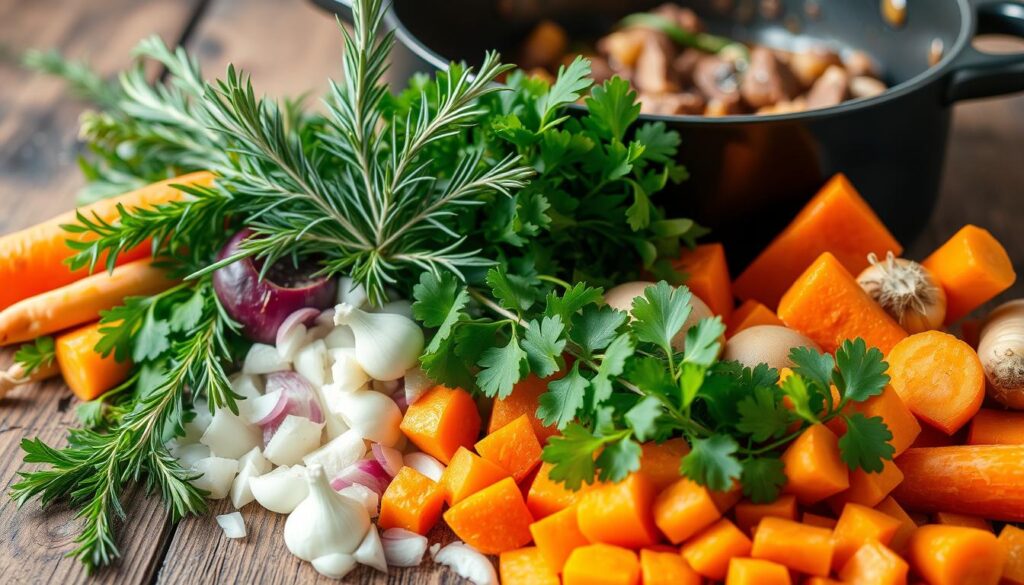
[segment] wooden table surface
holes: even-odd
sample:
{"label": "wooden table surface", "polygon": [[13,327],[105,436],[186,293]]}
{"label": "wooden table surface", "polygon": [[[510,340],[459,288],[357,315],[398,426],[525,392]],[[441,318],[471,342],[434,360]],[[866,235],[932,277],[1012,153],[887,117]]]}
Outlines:
{"label": "wooden table surface", "polygon": [[[273,95],[323,92],[325,78],[340,75],[341,38],[333,20],[301,0],[61,0],[0,0],[0,234],[23,228],[70,208],[83,181],[75,165],[77,117],[84,107],[58,81],[24,72],[3,55],[14,55],[28,47],[57,48],[71,57],[85,59],[106,74],[127,66],[130,50],[142,36],[157,33],[169,44],[182,44],[199,56],[208,76],[222,74],[229,60],[252,73],[258,90]],[[211,514],[173,524],[157,499],[135,494],[126,501],[131,521],[118,532],[123,555],[116,567],[89,578],[76,560],[65,558],[78,528],[71,511],[58,507],[43,512],[34,501],[19,511],[7,496],[0,497],[0,583],[66,583],[92,581],[122,583],[292,583],[318,580],[310,566],[289,555],[282,544],[283,517],[257,511],[253,505],[243,511],[250,536],[242,542],[224,539]],[[988,227],[1017,260],[1024,254],[1024,97],[1017,97],[958,106],[941,199],[927,231],[909,247],[909,257],[922,257],[966,222]],[[74,422],[73,400],[59,381],[20,390],[0,401],[0,484],[6,494],[21,466],[20,439],[35,436],[63,445],[66,428]],[[388,583],[435,583],[460,581],[426,562],[420,571],[393,571]],[[384,577],[362,568],[349,580],[368,583],[385,582]],[[227,500],[213,504],[213,513],[223,513],[231,507]],[[1005,296],[1021,296],[1024,286],[1019,284]]]}

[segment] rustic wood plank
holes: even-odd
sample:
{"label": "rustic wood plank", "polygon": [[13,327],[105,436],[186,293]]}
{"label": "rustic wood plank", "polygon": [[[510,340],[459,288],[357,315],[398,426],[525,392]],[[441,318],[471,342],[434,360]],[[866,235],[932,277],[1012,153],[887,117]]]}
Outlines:
{"label": "rustic wood plank", "polygon": [[[65,429],[74,424],[73,401],[64,385],[56,381],[20,389],[0,402],[0,485],[4,486],[0,502],[0,583],[72,583],[89,582],[150,583],[170,535],[171,524],[158,499],[134,492],[126,497],[125,505],[132,521],[118,530],[123,556],[114,568],[89,579],[78,561],[63,556],[74,548],[73,541],[79,525],[69,508],[57,506],[43,512],[35,501],[19,510],[6,495],[21,465],[22,455],[19,445],[22,438],[37,436],[52,444],[64,444]],[[83,179],[75,166],[77,118],[84,105],[69,96],[61,82],[21,70],[16,64],[0,58],[0,210],[0,233],[16,230],[70,208]],[[100,4],[75,0],[42,0],[30,3],[13,0],[0,0],[0,41],[10,56],[30,47],[56,48],[72,57],[90,60],[100,72],[110,74],[125,67],[130,62],[130,50],[142,36],[155,33],[176,44],[202,0],[108,0]],[[6,367],[10,352],[0,356]]]}

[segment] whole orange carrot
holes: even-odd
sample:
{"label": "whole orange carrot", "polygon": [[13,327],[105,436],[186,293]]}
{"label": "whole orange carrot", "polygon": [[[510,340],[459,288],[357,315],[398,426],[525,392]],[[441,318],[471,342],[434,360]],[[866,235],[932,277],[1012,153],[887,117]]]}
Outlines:
{"label": "whole orange carrot", "polygon": [[[60,226],[77,222],[76,211],[70,211],[35,226],[0,237],[0,305],[1,311],[20,301],[71,283],[88,276],[88,269],[71,270],[64,262],[76,252],[66,244],[68,240],[86,242],[95,238],[93,233],[70,234]],[[123,206],[127,209],[145,208],[181,199],[184,194],[170,185],[185,184],[204,186],[211,184],[214,176],[208,172],[197,172],[154,184],[114,198],[103,200],[77,210],[90,219],[98,219],[108,223],[116,222],[120,216],[118,207]],[[145,242],[134,248],[120,253],[117,259],[118,265],[150,256],[150,242]]]}
{"label": "whole orange carrot", "polygon": [[152,265],[152,260],[146,259],[119,266],[112,273],[101,272],[64,286],[21,301],[0,312],[0,345],[23,342],[98,319],[100,312],[121,304],[126,296],[148,296],[165,290],[175,283],[163,270]]}
{"label": "whole orange carrot", "polygon": [[127,379],[132,367],[129,361],[120,362],[116,361],[113,353],[103,356],[94,350],[101,337],[99,322],[72,330],[57,337],[55,344],[56,360],[68,386],[79,399],[86,401],[94,399]]}

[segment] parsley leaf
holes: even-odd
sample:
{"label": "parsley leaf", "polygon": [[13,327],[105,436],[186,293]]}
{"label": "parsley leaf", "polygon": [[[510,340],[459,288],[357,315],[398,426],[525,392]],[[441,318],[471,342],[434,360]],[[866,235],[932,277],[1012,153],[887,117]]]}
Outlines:
{"label": "parsley leaf", "polygon": [[505,308],[519,312],[528,310],[536,300],[536,288],[524,277],[508,273],[505,267],[500,266],[489,269],[486,275],[486,282],[491,288],[493,294]]}
{"label": "parsley leaf", "polygon": [[578,490],[583,483],[589,484],[594,482],[595,474],[595,461],[594,454],[605,442],[602,438],[596,437],[585,428],[578,424],[571,424],[564,428],[561,435],[551,437],[542,452],[542,460],[553,465],[549,475],[552,480],[562,482],[571,490]]}
{"label": "parsley leaf", "polygon": [[48,367],[53,364],[56,358],[55,349],[55,343],[53,338],[48,336],[38,338],[31,342],[22,345],[15,354],[14,359],[22,368],[22,377],[28,377],[37,370],[42,367]]}
{"label": "parsley leaf", "polygon": [[673,160],[681,143],[681,139],[678,133],[668,131],[664,122],[645,123],[636,130],[635,140],[645,145],[643,158],[654,162],[667,163]]}
{"label": "parsley leaf", "polygon": [[578,412],[583,405],[586,390],[590,382],[578,372],[580,362],[576,361],[567,375],[548,384],[548,391],[539,397],[539,406],[535,415],[547,426],[555,425],[560,430],[565,429],[576,417]]}
{"label": "parsley leaf", "polygon": [[485,350],[482,354],[478,363],[481,369],[477,377],[478,383],[482,392],[489,397],[505,398],[512,393],[515,383],[527,374],[527,354],[520,347],[514,335],[504,347],[492,347]]}
{"label": "parsley leaf", "polygon": [[679,386],[682,396],[682,408],[688,408],[696,398],[704,384],[706,377],[707,371],[706,367],[691,362],[682,364],[679,377]]}
{"label": "parsley leaf", "polygon": [[847,426],[846,432],[839,440],[838,444],[843,461],[852,469],[861,468],[870,473],[881,472],[884,468],[884,461],[892,459],[895,453],[895,448],[889,443],[894,437],[882,418],[877,416],[869,418],[860,413],[856,413],[851,416],[844,416]]}
{"label": "parsley leaf", "polygon": [[790,399],[794,413],[812,424],[818,422],[819,412],[823,405],[824,397],[815,384],[809,384],[801,375],[794,373],[785,379],[781,385],[783,393]]}
{"label": "parsley leaf", "polygon": [[591,68],[590,61],[581,56],[577,56],[568,66],[561,66],[555,82],[538,103],[538,110],[543,124],[538,132],[544,132],[548,127],[558,124],[559,120],[553,121],[549,120],[553,113],[562,106],[576,102],[579,98],[581,93],[590,87],[593,82],[590,78]]}
{"label": "parsley leaf", "polygon": [[720,339],[726,330],[720,317],[716,316],[712,318],[703,319],[687,331],[684,355],[684,362],[707,367],[716,362],[721,346]]}
{"label": "parsley leaf", "polygon": [[656,423],[658,419],[663,413],[661,402],[656,398],[649,396],[639,401],[637,404],[627,411],[624,417],[629,426],[634,432],[638,440],[645,441],[652,439],[657,433],[658,429]]}
{"label": "parsley leaf", "polygon": [[810,347],[797,347],[790,350],[789,359],[794,365],[792,371],[824,388],[829,388],[835,367],[835,361],[830,354],[820,352]]}
{"label": "parsley leaf", "polygon": [[421,275],[419,283],[412,288],[415,301],[412,305],[413,315],[427,327],[437,327],[436,331],[425,351],[428,354],[436,352],[451,333],[453,325],[463,317],[463,311],[469,300],[469,294],[451,273],[436,274],[427,270]]}
{"label": "parsley leaf", "polygon": [[602,84],[594,87],[591,92],[591,96],[585,100],[589,113],[584,119],[584,124],[600,136],[621,142],[628,128],[637,118],[640,112],[640,104],[636,102],[636,93],[631,90],[629,82],[617,77],[613,77]]}
{"label": "parsley leaf", "polygon": [[608,346],[598,367],[597,372],[591,382],[593,389],[593,400],[595,406],[609,399],[613,393],[612,380],[623,372],[627,359],[632,355],[635,349],[631,337],[627,334],[621,334]]}
{"label": "parsley leaf", "polygon": [[204,313],[206,298],[204,292],[197,288],[186,301],[177,304],[173,307],[168,324],[171,331],[176,332],[188,331],[193,329],[198,325],[202,318]]}
{"label": "parsley leaf", "polygon": [[634,299],[631,313],[634,319],[631,325],[632,330],[639,341],[656,344],[668,355],[672,352],[672,339],[680,331],[691,311],[690,301],[693,296],[686,287],[673,287],[664,281],[660,281],[655,285],[646,288],[643,295]]}
{"label": "parsley leaf", "polygon": [[548,377],[560,368],[561,354],[566,344],[566,340],[561,337],[565,327],[558,315],[551,317],[544,317],[542,321],[533,320],[527,329],[522,344],[522,348],[525,352],[530,369],[533,373],[542,378]]}
{"label": "parsley leaf", "polygon": [[726,491],[732,488],[735,481],[741,476],[742,466],[734,454],[739,450],[739,446],[731,436],[723,434],[715,434],[707,438],[694,439],[691,446],[691,452],[682,458],[680,470],[682,474],[701,485],[705,486],[714,491]]}
{"label": "parsley leaf", "polygon": [[743,487],[743,495],[756,504],[769,503],[776,500],[787,480],[784,470],[784,464],[780,459],[773,457],[759,457],[745,460],[742,464],[741,482]]}
{"label": "parsley leaf", "polygon": [[640,445],[627,437],[606,445],[597,458],[595,462],[600,470],[599,477],[600,481],[617,482],[622,481],[631,473],[639,470],[642,451]]}
{"label": "parsley leaf", "polygon": [[667,398],[674,398],[677,386],[664,364],[661,360],[650,356],[631,358],[627,362],[624,375],[626,380],[649,393],[655,393]]}
{"label": "parsley leaf", "polygon": [[165,320],[156,318],[155,311],[151,309],[147,313],[139,330],[135,336],[132,351],[132,361],[139,362],[156,359],[168,351],[171,347],[169,339],[171,331],[170,323]]}
{"label": "parsley leaf", "polygon": [[572,317],[570,339],[579,346],[585,356],[589,357],[598,351],[607,347],[615,338],[620,327],[625,323],[628,318],[626,314],[609,306],[587,305],[577,314]]}
{"label": "parsley leaf", "polygon": [[881,394],[886,386],[890,381],[890,377],[886,373],[888,366],[881,351],[876,348],[867,348],[866,343],[863,339],[859,338],[853,341],[846,340],[836,351],[836,361],[838,368],[833,380],[843,398],[856,402],[861,402],[871,397]]}
{"label": "parsley leaf", "polygon": [[737,405],[737,409],[740,419],[737,425],[737,430],[750,435],[754,441],[759,442],[783,436],[787,430],[792,417],[789,410],[785,408],[777,398],[775,389],[765,386],[754,387],[753,393],[740,401]]}
{"label": "parsley leaf", "polygon": [[553,292],[548,294],[544,315],[549,316],[559,315],[563,323],[566,323],[585,306],[599,303],[603,301],[603,290],[599,288],[593,288],[581,282],[574,285],[560,296]]}

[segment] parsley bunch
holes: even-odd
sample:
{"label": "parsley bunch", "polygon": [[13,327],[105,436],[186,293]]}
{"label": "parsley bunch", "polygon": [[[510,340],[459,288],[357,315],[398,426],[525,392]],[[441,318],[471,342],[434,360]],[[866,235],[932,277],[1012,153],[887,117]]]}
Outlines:
{"label": "parsley bunch", "polygon": [[415,290],[414,316],[436,331],[421,361],[430,378],[499,398],[509,396],[518,381],[531,374],[549,381],[535,416],[563,432],[544,449],[544,460],[554,465],[551,476],[574,490],[597,479],[617,482],[640,467],[641,443],[685,436],[692,450],[682,461],[679,473],[714,490],[728,490],[739,480],[745,495],[757,503],[774,500],[785,481],[780,453],[809,426],[841,417],[848,428],[839,442],[842,458],[850,468],[876,472],[893,456],[892,435],[881,418],[849,413],[847,406],[880,394],[889,380],[881,352],[858,340],[844,342],[834,357],[804,348],[792,350],[793,373],[780,383],[778,372],[762,364],[754,369],[718,359],[724,327],[719,317],[704,319],[685,332],[685,349],[679,350],[676,340],[692,310],[690,290],[660,281],[635,300],[628,314],[603,304],[602,289],[581,284],[543,287],[526,286],[499,267],[487,272],[487,291],[464,287],[448,275],[425,274]]}

